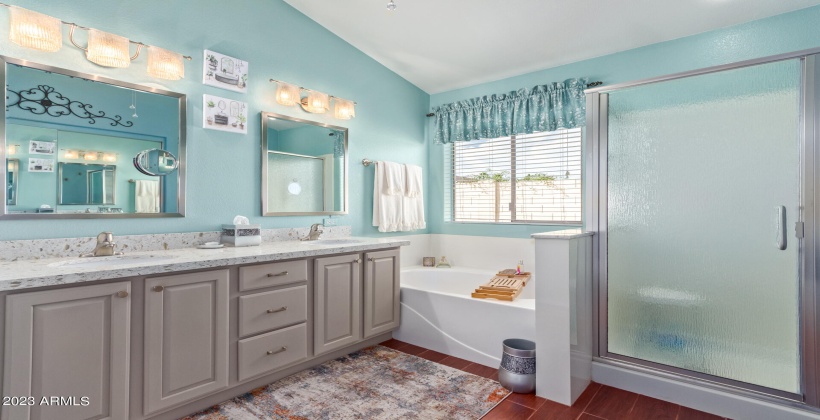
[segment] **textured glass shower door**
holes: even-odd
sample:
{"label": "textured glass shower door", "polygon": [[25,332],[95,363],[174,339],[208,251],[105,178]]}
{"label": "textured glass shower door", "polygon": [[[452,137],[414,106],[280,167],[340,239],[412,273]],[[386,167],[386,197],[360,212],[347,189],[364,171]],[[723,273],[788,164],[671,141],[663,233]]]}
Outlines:
{"label": "textured glass shower door", "polygon": [[638,86],[608,93],[606,257],[607,307],[607,353],[796,394],[800,392],[799,323],[799,243],[794,234],[794,223],[799,220],[800,188],[800,60],[794,59]]}

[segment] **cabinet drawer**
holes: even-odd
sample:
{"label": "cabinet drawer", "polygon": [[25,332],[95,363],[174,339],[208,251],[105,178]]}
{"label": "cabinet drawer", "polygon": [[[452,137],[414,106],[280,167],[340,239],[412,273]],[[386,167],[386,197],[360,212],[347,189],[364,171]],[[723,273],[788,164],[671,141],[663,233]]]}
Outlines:
{"label": "cabinet drawer", "polygon": [[297,260],[295,261],[290,261],[250,266],[240,267],[239,276],[239,290],[244,291],[264,288],[307,280],[307,260]]}
{"label": "cabinet drawer", "polygon": [[305,323],[239,341],[238,350],[238,379],[241,381],[261,374],[270,372],[307,358],[307,328]]}
{"label": "cabinet drawer", "polygon": [[307,321],[307,285],[243,296],[239,297],[239,335],[244,336],[275,329],[288,325]]}

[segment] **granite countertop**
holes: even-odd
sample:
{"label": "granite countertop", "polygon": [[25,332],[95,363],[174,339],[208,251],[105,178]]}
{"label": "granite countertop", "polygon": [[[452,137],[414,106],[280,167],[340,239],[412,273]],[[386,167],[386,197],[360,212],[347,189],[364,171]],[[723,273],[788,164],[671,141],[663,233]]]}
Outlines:
{"label": "granite countertop", "polygon": [[391,238],[376,238],[350,237],[345,239],[358,241],[357,243],[345,244],[334,243],[324,244],[322,240],[314,241],[282,241],[266,242],[259,246],[241,247],[226,247],[218,249],[207,249],[187,248],[162,251],[145,251],[128,253],[122,257],[55,258],[15,261],[0,261],[0,291],[18,290],[39,287],[69,284],[100,280],[159,274],[182,271],[275,261],[390,248],[409,245],[409,241],[397,237]]}

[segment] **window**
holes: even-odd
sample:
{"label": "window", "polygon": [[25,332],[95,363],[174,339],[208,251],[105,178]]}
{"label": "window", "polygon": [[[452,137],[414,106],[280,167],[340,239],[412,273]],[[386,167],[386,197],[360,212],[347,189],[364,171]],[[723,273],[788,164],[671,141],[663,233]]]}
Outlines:
{"label": "window", "polygon": [[450,169],[445,206],[448,220],[457,222],[513,223],[564,224],[581,224],[581,128],[508,137],[452,143],[445,163]]}

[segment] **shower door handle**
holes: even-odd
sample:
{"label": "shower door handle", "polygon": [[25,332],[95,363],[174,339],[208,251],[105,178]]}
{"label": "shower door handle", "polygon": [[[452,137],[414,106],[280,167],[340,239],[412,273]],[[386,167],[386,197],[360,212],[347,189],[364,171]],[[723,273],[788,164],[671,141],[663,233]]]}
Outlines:
{"label": "shower door handle", "polygon": [[785,250],[787,246],[786,231],[786,210],[785,206],[775,206],[775,219],[776,231],[775,246],[780,250]]}

